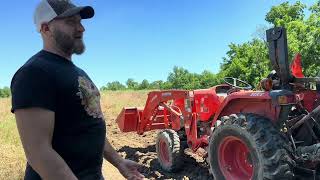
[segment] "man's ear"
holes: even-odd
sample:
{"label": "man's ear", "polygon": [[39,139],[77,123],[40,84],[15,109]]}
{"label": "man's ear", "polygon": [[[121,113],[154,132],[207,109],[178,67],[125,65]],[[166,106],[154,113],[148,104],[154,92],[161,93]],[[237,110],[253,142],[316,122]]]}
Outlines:
{"label": "man's ear", "polygon": [[50,31],[49,24],[47,23],[43,23],[42,22],[40,31],[45,34],[46,34]]}

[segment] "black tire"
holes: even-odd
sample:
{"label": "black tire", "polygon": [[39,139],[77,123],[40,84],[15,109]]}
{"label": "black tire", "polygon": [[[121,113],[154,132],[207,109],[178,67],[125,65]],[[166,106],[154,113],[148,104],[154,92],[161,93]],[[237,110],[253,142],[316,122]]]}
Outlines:
{"label": "black tire", "polygon": [[[166,171],[171,172],[175,172],[181,169],[183,163],[184,149],[182,148],[178,134],[174,130],[168,129],[167,129],[158,133],[156,141],[156,149],[158,160],[162,168]],[[163,152],[164,154],[163,149],[161,149],[161,143],[164,149],[165,147],[167,151],[166,153],[168,158],[164,158],[162,154]]]}
{"label": "black tire", "polygon": [[[241,165],[246,166],[237,169],[247,168],[250,163],[249,170],[251,178],[247,178],[248,174],[245,174],[242,179],[265,180],[294,179],[293,168],[295,163],[292,159],[292,153],[293,151],[287,139],[275,129],[271,121],[263,117],[252,114],[248,114],[246,115],[238,115],[240,116],[233,115],[222,118],[220,125],[216,127],[210,138],[209,142],[208,161],[210,166],[210,170],[216,180],[231,179],[226,177],[222,174],[222,169],[227,175],[229,173],[234,177],[238,175],[233,172],[249,172],[245,170],[239,170],[231,171],[233,164],[241,163],[232,159],[227,161],[222,158],[238,153],[234,153],[236,148],[224,148],[228,147],[228,143],[234,141],[234,147],[243,146],[247,148],[244,152],[249,152]],[[219,164],[223,164],[226,168],[223,170]],[[219,159],[219,149],[222,155]]]}

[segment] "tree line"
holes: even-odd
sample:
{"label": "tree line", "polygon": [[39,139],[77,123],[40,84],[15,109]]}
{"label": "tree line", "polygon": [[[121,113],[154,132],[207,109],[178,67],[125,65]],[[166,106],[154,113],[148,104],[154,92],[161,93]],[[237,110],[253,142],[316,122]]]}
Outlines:
{"label": "tree line", "polygon": [[0,98],[5,98],[10,97],[11,93],[10,88],[6,87],[2,88],[0,88]]}
{"label": "tree line", "polygon": [[117,81],[107,83],[107,85],[102,87],[101,90],[133,90],[156,89],[193,89],[197,88],[210,87],[220,82],[218,77],[214,74],[209,71],[204,71],[200,74],[194,73],[190,73],[186,68],[174,66],[173,72],[169,73],[167,81],[158,80],[151,82],[145,79],[140,83],[133,80],[135,79],[130,78],[126,81],[125,85]]}
{"label": "tree line", "polygon": [[121,90],[130,89],[134,90],[149,89],[192,89],[207,88],[213,86],[222,82],[224,77],[235,77],[246,81],[253,86],[257,86],[260,80],[268,75],[272,70],[268,52],[268,44],[266,41],[265,31],[270,28],[281,26],[287,28],[287,38],[290,63],[296,53],[300,53],[302,58],[303,71],[306,76],[318,76],[320,68],[320,0],[308,7],[298,0],[294,3],[285,2],[271,8],[265,16],[266,25],[259,26],[253,35],[252,39],[241,44],[230,43],[229,48],[220,66],[220,71],[216,73],[206,70],[199,74],[190,72],[182,67],[175,66],[169,74],[166,81],[157,80],[159,81],[150,82],[146,79],[139,83],[130,78],[123,85],[118,81],[110,82],[101,88],[101,90]]}

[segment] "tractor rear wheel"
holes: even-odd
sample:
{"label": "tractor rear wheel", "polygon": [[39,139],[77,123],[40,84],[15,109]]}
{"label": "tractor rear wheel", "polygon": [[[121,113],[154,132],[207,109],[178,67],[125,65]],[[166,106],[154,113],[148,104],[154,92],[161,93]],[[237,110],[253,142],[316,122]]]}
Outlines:
{"label": "tractor rear wheel", "polygon": [[233,115],[224,117],[221,124],[216,127],[210,138],[209,145],[208,158],[210,169],[215,179],[220,180],[227,179],[237,179],[246,180],[255,179],[268,180],[289,179],[293,179],[294,175],[292,170],[295,162],[292,159],[292,149],[287,139],[275,129],[271,121],[263,117],[251,114],[237,116]]}
{"label": "tractor rear wheel", "polygon": [[175,131],[170,129],[166,129],[158,133],[158,135],[156,141],[156,150],[158,158],[158,160],[160,164],[163,169],[169,172],[174,172],[179,170],[180,169],[183,162],[184,149],[181,145],[180,140],[178,135]]}

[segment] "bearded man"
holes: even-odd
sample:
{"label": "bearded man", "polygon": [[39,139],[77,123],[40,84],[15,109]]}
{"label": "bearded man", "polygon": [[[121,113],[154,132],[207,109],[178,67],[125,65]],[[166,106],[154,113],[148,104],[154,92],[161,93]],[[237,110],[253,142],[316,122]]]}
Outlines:
{"label": "bearded man", "polygon": [[99,91],[87,74],[73,63],[72,54],[81,54],[86,50],[83,41],[83,34],[85,29],[81,23],[82,19],[88,19],[94,17],[94,9],[89,6],[78,7],[68,0],[42,0],[36,8],[34,15],[35,25],[43,40],[43,49],[28,60],[15,74],[11,81],[12,101],[12,111],[15,115],[17,126],[26,156],[27,164],[25,175],[25,180],[73,180],[77,179],[90,180],[103,180],[102,169],[103,157],[116,167],[123,176],[128,179],[143,179],[143,175],[138,172],[138,164],[130,160],[126,160],[119,156],[106,138],[106,127],[103,114],[100,105],[100,95]]}

